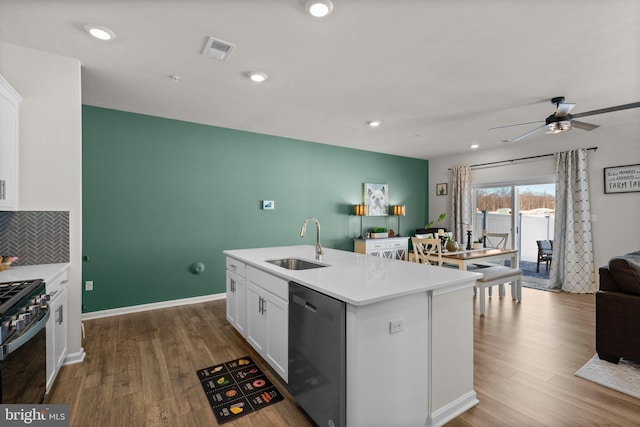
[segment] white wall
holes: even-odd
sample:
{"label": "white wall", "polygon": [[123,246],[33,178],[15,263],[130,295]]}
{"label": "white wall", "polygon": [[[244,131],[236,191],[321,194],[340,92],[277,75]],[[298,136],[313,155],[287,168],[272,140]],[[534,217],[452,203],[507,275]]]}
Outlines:
{"label": "white wall", "polygon": [[69,299],[68,314],[68,352],[71,357],[83,357],[80,327],[81,316],[82,196],[82,182],[81,74],[80,61],[6,43],[0,43],[0,73],[16,90],[23,98],[20,108],[19,179],[19,210],[58,211],[69,211],[70,231],[70,264],[68,290]]}
{"label": "white wall", "polygon": [[[450,196],[435,196],[435,183],[450,182],[449,167],[456,165],[467,165],[539,155],[581,148],[598,147],[597,151],[589,151],[589,161],[591,212],[597,219],[592,225],[595,264],[596,268],[607,264],[611,257],[640,249],[640,193],[604,194],[604,183],[603,168],[608,167],[640,163],[640,120],[632,124],[604,126],[590,132],[574,129],[563,134],[553,135],[540,134],[520,142],[504,144],[496,144],[499,148],[471,150],[467,153],[430,159],[430,185],[429,208],[430,219],[435,217],[441,212],[450,212]],[[555,176],[555,161],[552,156],[503,166],[472,169],[472,180],[474,184],[495,183],[514,181],[532,181]],[[596,115],[588,122],[599,123]]]}

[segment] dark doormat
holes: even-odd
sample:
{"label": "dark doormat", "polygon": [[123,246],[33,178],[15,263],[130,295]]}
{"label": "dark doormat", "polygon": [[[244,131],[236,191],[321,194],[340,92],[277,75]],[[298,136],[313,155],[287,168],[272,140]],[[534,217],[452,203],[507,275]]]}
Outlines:
{"label": "dark doormat", "polygon": [[248,357],[244,357],[196,371],[218,423],[222,424],[236,419],[242,416],[258,410],[284,399],[282,395],[252,360]]}

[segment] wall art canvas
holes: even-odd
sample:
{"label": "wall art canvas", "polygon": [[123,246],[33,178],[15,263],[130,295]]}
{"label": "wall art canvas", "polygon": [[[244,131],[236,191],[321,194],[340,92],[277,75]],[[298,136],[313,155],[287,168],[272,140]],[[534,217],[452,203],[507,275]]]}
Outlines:
{"label": "wall art canvas", "polygon": [[367,207],[367,216],[387,216],[389,213],[389,199],[388,184],[379,184],[363,183],[363,202]]}

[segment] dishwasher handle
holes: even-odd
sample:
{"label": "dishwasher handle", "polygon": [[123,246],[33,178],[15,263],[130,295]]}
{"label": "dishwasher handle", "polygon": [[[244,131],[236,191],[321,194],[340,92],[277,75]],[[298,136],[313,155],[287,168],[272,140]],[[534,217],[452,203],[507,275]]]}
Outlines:
{"label": "dishwasher handle", "polygon": [[310,303],[306,300],[302,298],[297,295],[293,295],[293,301],[294,303],[299,305],[310,311],[315,312],[313,313],[317,312],[317,307]]}

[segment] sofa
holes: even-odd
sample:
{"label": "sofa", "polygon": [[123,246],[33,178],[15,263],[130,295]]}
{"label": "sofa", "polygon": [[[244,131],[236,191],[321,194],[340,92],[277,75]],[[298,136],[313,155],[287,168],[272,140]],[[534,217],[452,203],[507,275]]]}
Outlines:
{"label": "sofa", "polygon": [[596,294],[596,350],[600,359],[617,364],[621,358],[640,363],[640,250],[625,255],[612,258],[606,266],[599,268],[600,286]]}

